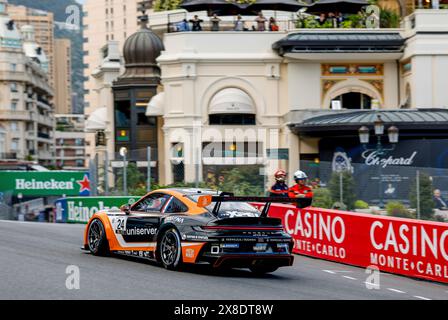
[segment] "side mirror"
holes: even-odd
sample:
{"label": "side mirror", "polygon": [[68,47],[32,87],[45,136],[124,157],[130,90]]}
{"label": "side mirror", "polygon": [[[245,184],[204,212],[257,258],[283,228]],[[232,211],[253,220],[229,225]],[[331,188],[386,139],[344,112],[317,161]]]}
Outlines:
{"label": "side mirror", "polygon": [[120,210],[126,214],[127,216],[130,212],[131,206],[128,204],[124,204],[126,205],[122,205],[120,208]]}
{"label": "side mirror", "polygon": [[211,204],[212,200],[212,196],[210,195],[203,195],[198,197],[197,205],[200,207],[206,207]]}

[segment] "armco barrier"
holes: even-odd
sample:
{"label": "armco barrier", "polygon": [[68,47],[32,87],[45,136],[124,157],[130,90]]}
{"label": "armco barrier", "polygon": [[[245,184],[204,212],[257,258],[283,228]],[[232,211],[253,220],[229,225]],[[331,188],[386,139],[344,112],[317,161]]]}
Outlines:
{"label": "armco barrier", "polygon": [[381,271],[448,283],[448,224],[408,219],[396,218],[317,208],[298,209],[290,205],[272,204],[268,216],[281,218],[287,232],[294,237],[294,253],[300,254],[362,267],[377,266]]}

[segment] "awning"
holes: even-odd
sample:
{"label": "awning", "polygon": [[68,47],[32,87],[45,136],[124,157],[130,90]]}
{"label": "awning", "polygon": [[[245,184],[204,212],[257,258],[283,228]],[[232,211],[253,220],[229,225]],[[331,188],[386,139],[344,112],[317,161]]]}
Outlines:
{"label": "awning", "polygon": [[165,92],[160,92],[152,98],[148,104],[146,112],[146,116],[163,116],[164,114],[165,94]]}
{"label": "awning", "polygon": [[106,130],[107,128],[107,107],[100,107],[91,113],[86,122],[85,129],[88,132],[93,132],[97,131]]}
{"label": "awning", "polygon": [[242,90],[235,88],[226,88],[217,93],[212,99],[210,103],[209,114],[256,114],[256,109],[254,103],[250,96]]}
{"label": "awning", "polygon": [[369,32],[371,31],[342,32],[338,30],[332,32],[328,31],[316,32],[295,32],[288,35],[284,38],[274,43],[272,47],[281,57],[288,53],[312,53],[318,52],[322,53],[329,52],[342,52],[379,53],[393,52],[398,53],[403,52],[403,48],[405,40],[398,32]]}
{"label": "awning", "polygon": [[306,118],[301,121],[292,122],[288,125],[292,131],[297,134],[325,135],[342,134],[349,132],[357,131],[360,126],[372,126],[379,114],[387,127],[393,125],[400,129],[408,132],[417,131],[421,133],[423,131],[428,132],[430,131],[443,133],[447,136],[448,120],[448,109],[436,108],[426,109],[409,109],[387,110],[328,111],[326,114],[313,116]]}

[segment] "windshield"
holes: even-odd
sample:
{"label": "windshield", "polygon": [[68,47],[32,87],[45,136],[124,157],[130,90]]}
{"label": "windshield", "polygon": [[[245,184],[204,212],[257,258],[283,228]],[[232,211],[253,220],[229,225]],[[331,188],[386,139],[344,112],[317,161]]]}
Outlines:
{"label": "windshield", "polygon": [[[218,217],[221,218],[247,217],[259,217],[261,212],[248,203],[244,202],[222,202],[218,213]],[[199,197],[204,194],[193,195],[189,196],[193,201],[197,202]],[[212,203],[206,207],[211,213],[214,207],[217,203]]]}

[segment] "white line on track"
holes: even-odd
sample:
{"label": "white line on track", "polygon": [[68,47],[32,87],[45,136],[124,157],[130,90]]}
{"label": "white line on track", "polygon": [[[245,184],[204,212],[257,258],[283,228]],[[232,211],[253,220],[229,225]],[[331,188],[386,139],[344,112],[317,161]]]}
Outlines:
{"label": "white line on track", "polygon": [[378,284],[365,281],[364,284],[369,285],[369,287],[376,287],[374,288],[378,287],[378,289],[380,289],[380,285]]}
{"label": "white line on track", "polygon": [[324,272],[332,274],[335,274],[335,272],[330,270],[321,270]]}
{"label": "white line on track", "polygon": [[356,280],[358,279],[348,276],[342,276],[345,278],[351,280]]}
{"label": "white line on track", "polygon": [[397,289],[391,288],[387,288],[387,290],[389,290],[393,292],[400,293],[407,293],[405,292]]}
{"label": "white line on track", "polygon": [[425,297],[419,296],[412,296],[415,298],[423,300],[432,300],[430,299]]}

